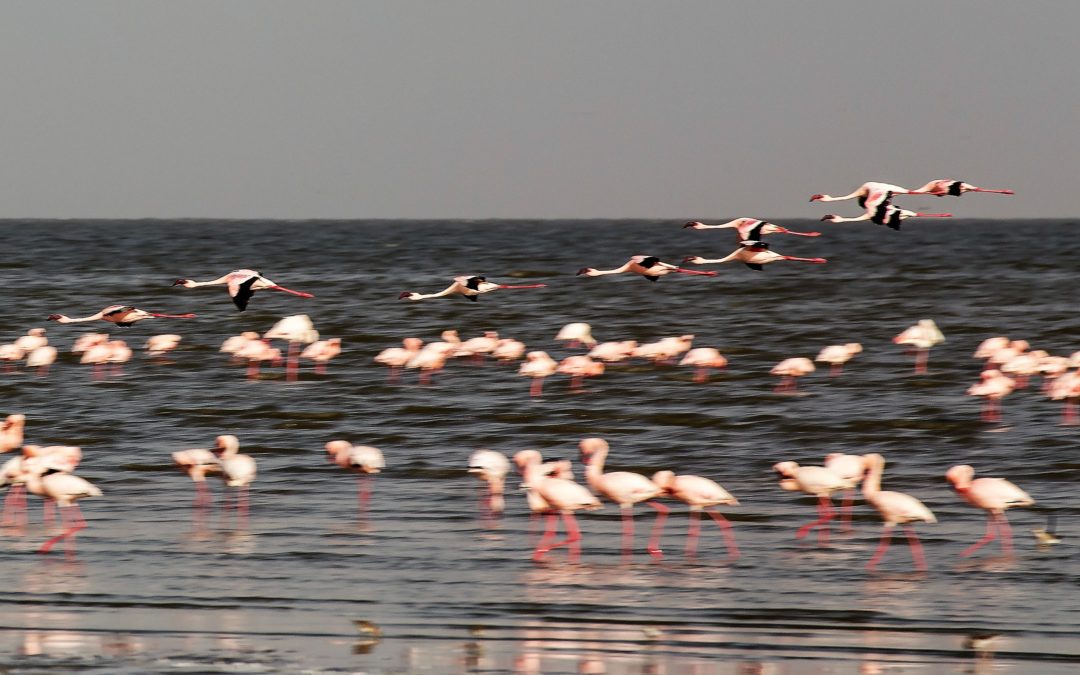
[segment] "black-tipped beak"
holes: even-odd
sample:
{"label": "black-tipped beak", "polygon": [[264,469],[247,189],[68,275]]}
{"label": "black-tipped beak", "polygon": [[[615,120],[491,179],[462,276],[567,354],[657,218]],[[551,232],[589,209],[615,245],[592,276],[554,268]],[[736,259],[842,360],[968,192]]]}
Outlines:
{"label": "black-tipped beak", "polygon": [[407,291],[403,291],[398,295],[399,300],[408,298],[412,293],[413,292]]}
{"label": "black-tipped beak", "polygon": [[576,276],[586,275],[591,268],[587,268],[583,268],[579,269],[576,273]]}

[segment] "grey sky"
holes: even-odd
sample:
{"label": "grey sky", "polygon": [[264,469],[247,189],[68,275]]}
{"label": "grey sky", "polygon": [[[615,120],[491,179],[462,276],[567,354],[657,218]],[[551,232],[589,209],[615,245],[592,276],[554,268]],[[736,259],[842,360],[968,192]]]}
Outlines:
{"label": "grey sky", "polygon": [[867,179],[915,186],[934,178],[960,178],[981,186],[1016,188],[1017,196],[969,195],[959,199],[907,198],[902,205],[931,207],[969,217],[1053,217],[1078,215],[1073,198],[1080,185],[1080,1],[991,0],[827,1],[454,0],[358,2],[132,1],[0,3],[0,205],[1,217],[271,217],[290,218],[735,217],[817,217],[830,210],[854,216],[857,206],[807,204],[812,192],[845,193]]}

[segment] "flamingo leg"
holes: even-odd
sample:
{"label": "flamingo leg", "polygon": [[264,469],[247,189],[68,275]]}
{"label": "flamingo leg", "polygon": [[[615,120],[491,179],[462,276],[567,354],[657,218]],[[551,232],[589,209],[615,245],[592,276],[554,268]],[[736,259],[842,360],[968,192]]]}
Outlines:
{"label": "flamingo leg", "polygon": [[298,372],[298,343],[290,342],[289,345],[286,367],[286,380],[290,382],[296,381]]}
{"label": "flamingo leg", "polygon": [[431,372],[428,370],[421,370],[419,377],[419,385],[431,385]]}
{"label": "flamingo leg", "polygon": [[698,383],[704,383],[708,381],[709,377],[709,372],[707,366],[699,366],[696,370],[694,378],[694,381]]}
{"label": "flamingo leg", "polygon": [[25,519],[22,514],[25,508],[22,502],[25,489],[20,483],[19,485],[13,485],[9,490],[5,498],[2,519],[2,524],[6,526],[16,526],[20,525],[20,520],[24,521]]}
{"label": "flamingo leg", "polygon": [[357,484],[358,508],[359,518],[362,520],[366,518],[371,494],[371,477],[369,474],[359,473],[357,476]]}
{"label": "flamingo leg", "polygon": [[827,524],[835,515],[831,507],[831,501],[828,496],[824,495],[819,497],[818,511],[820,515],[819,519],[800,527],[796,534],[796,540],[805,537],[813,527],[820,527],[819,532],[819,545],[826,545],[828,541],[828,531]]}
{"label": "flamingo leg", "polygon": [[1007,556],[1011,556],[1013,552],[1012,544],[1011,529],[1004,513],[997,514],[998,530],[1001,540],[1003,553]]}
{"label": "flamingo leg", "polygon": [[240,526],[246,529],[248,523],[249,503],[249,486],[245,485],[240,488],[241,489],[237,498],[238,504],[237,508],[238,514],[238,522]]}
{"label": "flamingo leg", "polygon": [[990,514],[987,521],[987,525],[984,537],[973,544],[960,553],[963,558],[968,556],[997,537],[997,521],[994,515]]}
{"label": "flamingo leg", "polygon": [[570,389],[573,391],[580,391],[582,388],[583,376],[579,375],[573,375],[570,379]]}
{"label": "flamingo leg", "polygon": [[893,531],[893,525],[885,525],[879,545],[875,553],[867,565],[867,570],[874,570],[883,557],[891,542]]}
{"label": "flamingo leg", "polygon": [[836,377],[841,375],[843,366],[840,364],[832,364],[830,371],[830,377]]}
{"label": "flamingo leg", "polygon": [[632,545],[634,534],[633,516],[632,511],[632,506],[628,506],[621,509],[623,528],[623,555],[629,557],[632,553]]}
{"label": "flamingo leg", "polygon": [[392,384],[398,382],[400,377],[400,367],[393,365],[389,365],[389,372],[387,382]]}
{"label": "flamingo leg", "polygon": [[554,511],[549,511],[547,515],[547,525],[543,535],[538,542],[533,555],[533,560],[537,562],[541,561],[545,554],[552,548],[547,544],[555,537],[555,532],[557,517]]}
{"label": "flamingo leg", "polygon": [[660,558],[663,554],[660,544],[664,523],[670,511],[669,507],[654,501],[649,501],[645,503],[657,511],[657,515],[649,541],[647,551],[655,558]]}
{"label": "flamingo leg", "polygon": [[567,538],[561,543],[566,543],[570,544],[569,551],[569,557],[572,562],[576,562],[580,556],[580,543],[581,535],[580,530],[576,522],[576,519],[571,511],[565,511],[563,514],[563,520],[567,530],[568,534]]}
{"label": "flamingo leg", "polygon": [[689,558],[695,556],[700,526],[699,519],[699,511],[695,509],[691,509],[689,513],[689,523],[685,555]]}
{"label": "flamingo leg", "polygon": [[720,526],[725,538],[728,549],[729,560],[733,561],[738,559],[740,555],[734,536],[730,522],[721,514],[713,508],[705,509],[716,523]]}
{"label": "flamingo leg", "polygon": [[853,488],[844,491],[844,499],[841,506],[843,529],[848,532],[853,531],[852,521],[853,505],[855,492]]}
{"label": "flamingo leg", "polygon": [[254,360],[249,360],[247,375],[248,379],[252,379],[253,380],[258,379],[259,369],[259,365],[258,361]]}
{"label": "flamingo leg", "polygon": [[1076,403],[1071,399],[1067,399],[1064,405],[1064,409],[1061,422],[1062,425],[1076,425],[1078,421],[1078,417],[1076,407]]}
{"label": "flamingo leg", "polygon": [[915,532],[911,524],[905,524],[905,529],[909,544],[909,546],[915,566],[921,571],[926,571],[928,568],[926,563],[922,545]]}
{"label": "flamingo leg", "polygon": [[69,506],[60,508],[61,514],[67,528],[62,532],[47,541],[39,548],[38,553],[43,554],[47,553],[52,549],[55,544],[64,539],[68,539],[67,546],[67,553],[70,557],[74,552],[74,535],[86,526],[85,520],[82,517],[79,508],[75,503]]}
{"label": "flamingo leg", "polygon": [[925,374],[927,371],[927,366],[929,350],[922,348],[916,349],[915,370],[914,369],[915,374]]}
{"label": "flamingo leg", "polygon": [[532,382],[530,386],[530,397],[538,397],[542,396],[543,378],[536,377],[538,378],[533,378]]}

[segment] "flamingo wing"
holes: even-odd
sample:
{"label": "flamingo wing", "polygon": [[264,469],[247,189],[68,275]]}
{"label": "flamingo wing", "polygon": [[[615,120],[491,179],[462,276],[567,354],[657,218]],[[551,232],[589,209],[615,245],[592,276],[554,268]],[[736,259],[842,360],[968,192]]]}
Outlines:
{"label": "flamingo wing", "polygon": [[252,276],[238,283],[230,280],[228,287],[230,295],[234,303],[239,311],[243,311],[247,308],[248,303],[254,292],[252,287],[258,279],[258,276]]}

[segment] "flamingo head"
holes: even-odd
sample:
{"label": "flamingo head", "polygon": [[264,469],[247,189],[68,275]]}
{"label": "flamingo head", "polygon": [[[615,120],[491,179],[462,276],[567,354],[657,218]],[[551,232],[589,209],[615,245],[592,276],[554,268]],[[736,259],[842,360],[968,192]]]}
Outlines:
{"label": "flamingo head", "polygon": [[665,491],[665,493],[669,493],[674,485],[675,477],[674,472],[667,470],[663,470],[655,473],[651,478],[652,482],[657,485]]}
{"label": "flamingo head", "polygon": [[62,316],[64,315],[58,314],[51,314],[46,317],[46,320],[54,321],[58,321],[65,317]]}
{"label": "flamingo head", "polygon": [[193,280],[187,279],[176,279],[172,285],[173,286],[182,286],[188,288],[193,287],[195,283]]}
{"label": "flamingo head", "polygon": [[595,268],[584,267],[580,269],[576,272],[576,276],[592,276],[595,271]]}
{"label": "flamingo head", "polygon": [[974,474],[974,470],[972,466],[968,465],[957,465],[952,467],[946,472],[945,477],[956,489],[960,489],[970,484]]}
{"label": "flamingo head", "polygon": [[692,228],[696,229],[702,227],[704,224],[699,221],[688,221],[683,225],[683,229]]}
{"label": "flamingo head", "polygon": [[700,256],[688,256],[683,258],[682,262],[685,264],[686,263],[699,264],[702,259]]}
{"label": "flamingo head", "polygon": [[829,222],[833,222],[839,217],[833,214],[828,214],[819,219],[822,221]]}
{"label": "flamingo head", "polygon": [[585,464],[589,464],[589,460],[590,456],[599,451],[607,451],[609,447],[608,443],[604,440],[596,437],[582,439],[579,444],[579,448],[581,453],[582,459]]}
{"label": "flamingo head", "polygon": [[398,296],[399,300],[402,299],[411,299],[411,295],[412,296],[417,294],[415,292],[407,291],[403,291]]}
{"label": "flamingo head", "polygon": [[815,194],[810,197],[809,201],[811,202],[818,201],[824,199],[825,195],[821,194]]}
{"label": "flamingo head", "polygon": [[772,467],[772,470],[785,477],[789,477],[793,475],[798,468],[798,463],[791,461],[784,461],[776,464]]}

